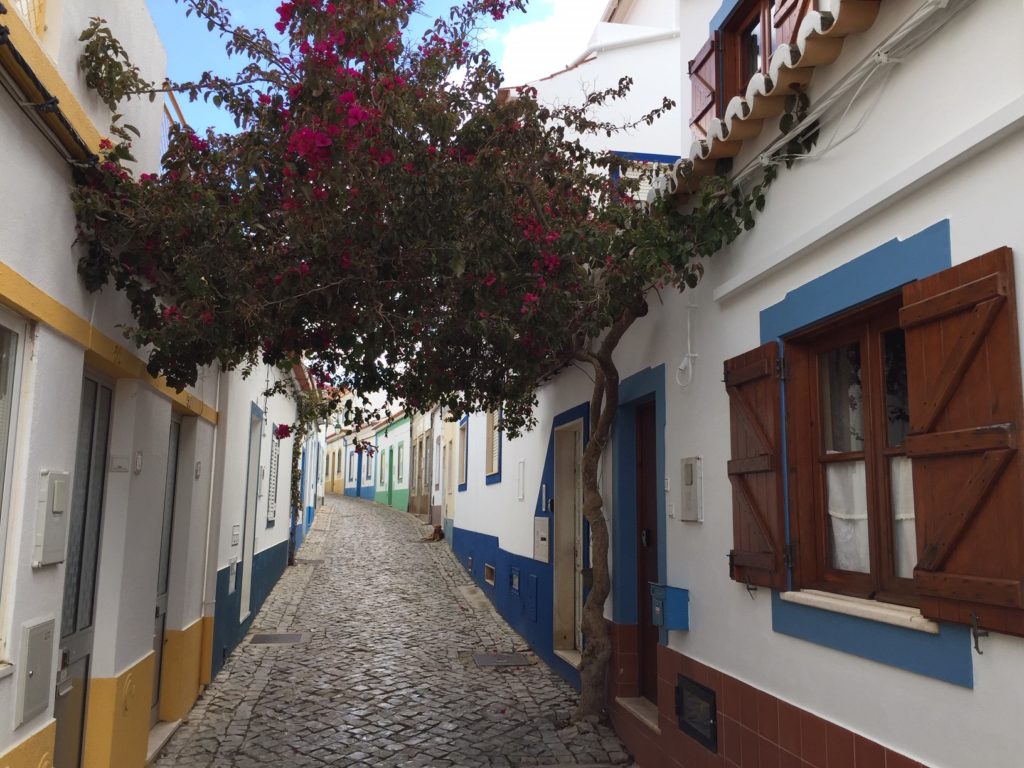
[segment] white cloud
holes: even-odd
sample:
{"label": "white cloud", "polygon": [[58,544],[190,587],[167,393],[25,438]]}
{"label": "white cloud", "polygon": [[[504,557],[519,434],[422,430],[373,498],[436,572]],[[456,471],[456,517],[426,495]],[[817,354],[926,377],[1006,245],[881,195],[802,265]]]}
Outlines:
{"label": "white cloud", "polygon": [[542,78],[564,69],[585,50],[594,28],[607,4],[605,0],[532,0],[523,21],[507,30],[502,36],[504,54],[500,63],[508,85],[517,85]]}

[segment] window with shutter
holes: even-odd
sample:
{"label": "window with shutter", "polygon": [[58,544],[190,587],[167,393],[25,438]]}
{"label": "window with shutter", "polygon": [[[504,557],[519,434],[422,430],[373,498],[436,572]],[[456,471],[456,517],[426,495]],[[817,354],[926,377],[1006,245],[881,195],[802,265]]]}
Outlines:
{"label": "window with shutter", "polygon": [[485,473],[489,481],[493,478],[490,477],[500,472],[500,421],[498,412],[494,411],[488,413],[486,422],[487,436],[485,469]]}
{"label": "window with shutter", "polygon": [[907,341],[910,424],[907,449],[913,463],[913,486],[918,514],[919,561],[913,573],[923,615],[968,624],[975,621],[989,629],[1024,635],[1024,517],[1021,513],[1024,467],[1017,443],[1022,417],[1021,372],[1012,255],[1005,247],[905,287],[900,319]]}
{"label": "window with shutter", "polygon": [[785,530],[781,449],[781,403],[778,373],[780,360],[777,342],[772,342],[725,362],[725,382],[729,398],[731,434],[731,459],[727,466],[733,492],[734,545],[729,558],[732,578],[747,584],[783,588],[787,585],[784,560]]}
{"label": "window with shutter", "polygon": [[458,486],[459,491],[465,491],[468,486],[468,421],[464,421],[460,424],[459,431],[459,456],[458,460],[459,466]]}
{"label": "window with shutter", "polygon": [[737,4],[689,64],[688,69],[691,81],[692,100],[691,129],[696,139],[707,138],[712,118],[721,117],[729,100],[738,95],[743,95],[752,77],[759,72],[768,73],[771,57],[780,44],[794,45],[801,22],[808,12],[816,9],[818,0],[744,0]]}
{"label": "window with shutter", "polygon": [[1016,446],[1024,413],[1012,254],[1005,248],[942,271],[784,337],[790,550],[785,538],[778,412],[781,386],[772,374],[779,367],[774,345],[767,345],[726,362],[732,430],[732,458],[728,468],[734,491],[733,578],[755,584],[782,585],[780,552],[791,553],[792,584],[918,606],[924,616],[1024,636],[1024,521],[1019,500],[1024,496],[1024,462]]}

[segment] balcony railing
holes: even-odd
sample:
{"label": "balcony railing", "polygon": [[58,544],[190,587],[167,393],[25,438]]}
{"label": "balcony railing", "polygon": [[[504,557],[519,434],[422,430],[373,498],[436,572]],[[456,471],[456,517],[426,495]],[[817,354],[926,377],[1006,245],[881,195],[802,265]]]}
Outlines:
{"label": "balcony railing", "polygon": [[15,8],[26,21],[29,27],[37,36],[41,36],[45,29],[45,16],[46,0],[13,0],[13,4]]}

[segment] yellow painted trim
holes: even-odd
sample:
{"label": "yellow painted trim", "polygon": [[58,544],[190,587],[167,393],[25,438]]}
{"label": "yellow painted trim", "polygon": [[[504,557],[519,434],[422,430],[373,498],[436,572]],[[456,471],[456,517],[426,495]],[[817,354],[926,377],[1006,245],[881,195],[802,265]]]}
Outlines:
{"label": "yellow painted trim", "polygon": [[154,677],[155,652],[150,652],[138,662],[114,678],[91,678],[89,685],[82,765],[97,768],[143,768],[146,762]]}
{"label": "yellow painted trim", "polygon": [[[43,49],[39,41],[17,12],[12,9],[3,17],[3,24],[9,28],[9,38],[11,43],[49,94],[57,98],[60,110],[69,123],[93,154],[97,154],[102,136],[49,57]],[[30,99],[42,97],[31,80],[4,48],[0,46],[0,64]],[[44,113],[40,116],[54,132],[62,144],[76,159],[85,160],[78,145],[53,113]]]}
{"label": "yellow painted trim", "polygon": [[199,695],[202,660],[203,630],[203,619],[198,619],[183,630],[166,630],[164,640],[159,701],[159,716],[162,721],[173,721],[181,719],[189,712]]}
{"label": "yellow painted trim", "polygon": [[0,757],[0,768],[51,768],[55,746],[56,726],[56,721],[51,721],[47,725],[8,751]]}
{"label": "yellow painted trim", "polygon": [[113,378],[135,378],[145,380],[159,392],[171,399],[174,410],[185,415],[194,415],[216,425],[218,420],[217,410],[189,392],[178,392],[167,386],[165,380],[152,378],[146,369],[146,364],[127,348],[104,334],[69,308],[47,294],[7,265],[0,262],[0,301],[22,315],[46,325],[83,347],[87,365]]}
{"label": "yellow painted trim", "polygon": [[202,629],[200,679],[200,683],[204,685],[210,684],[213,678],[212,669],[213,653],[214,631],[214,616],[205,616],[201,618],[202,625]]}

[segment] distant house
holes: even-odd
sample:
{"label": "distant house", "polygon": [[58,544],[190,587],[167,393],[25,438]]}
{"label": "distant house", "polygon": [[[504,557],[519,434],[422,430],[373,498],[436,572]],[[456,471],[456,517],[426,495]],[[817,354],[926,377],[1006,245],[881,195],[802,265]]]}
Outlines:
{"label": "distant house", "polygon": [[409,487],[411,418],[401,411],[390,420],[376,427],[374,460],[376,467],[376,488],[374,498],[377,502],[391,506],[402,511],[407,511],[409,504]]}
{"label": "distant house", "polygon": [[[1014,170],[1024,166],[1024,84],[992,73],[1022,71],[1019,1],[824,0],[805,2],[621,0],[610,4],[589,51],[566,70],[535,84],[542,100],[556,101],[633,75],[639,94],[669,95],[683,106],[659,127],[612,137],[603,148],[645,161],[677,157],[699,174],[721,173],[749,181],[787,141],[779,120],[798,89],[807,92],[809,112],[792,130],[819,132],[811,152],[784,159],[754,228],[707,262],[701,285],[686,294],[663,294],[620,346],[621,400],[611,445],[602,460],[601,483],[611,530],[613,591],[604,613],[613,630],[610,715],[642,768],[705,765],[923,765],[947,768],[1019,765],[1024,742],[1013,706],[1024,665],[1024,518],[1020,513],[1024,460],[1015,444],[1024,419],[1015,274],[1024,242]],[[513,441],[493,432],[493,416],[478,413],[451,428],[442,458],[455,481],[452,546],[461,563],[543,659],[572,681],[581,649],[579,622],[590,554],[588,529],[579,523],[579,458],[589,436],[589,380],[569,368],[537,392],[538,429]],[[694,204],[671,171],[664,188],[683,206]],[[652,106],[637,97],[626,104],[635,114]]]}

